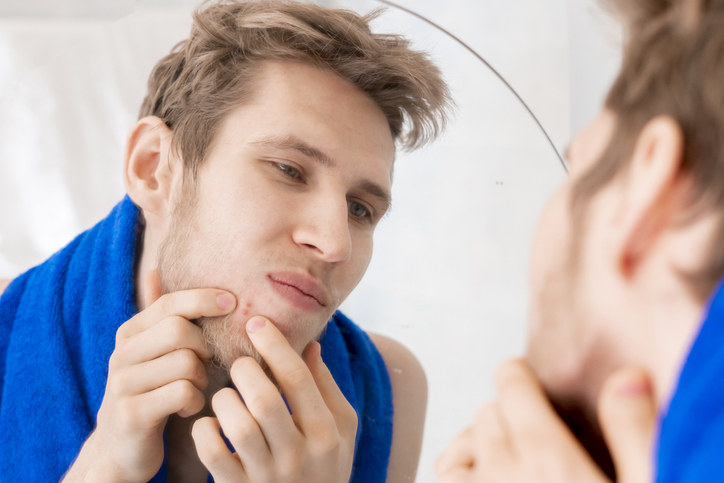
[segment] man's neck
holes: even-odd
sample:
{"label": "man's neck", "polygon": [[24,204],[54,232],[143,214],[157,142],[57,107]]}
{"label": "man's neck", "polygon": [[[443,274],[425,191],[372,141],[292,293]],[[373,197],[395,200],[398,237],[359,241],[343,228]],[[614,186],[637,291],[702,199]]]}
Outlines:
{"label": "man's neck", "polygon": [[174,414],[170,416],[166,428],[167,451],[166,455],[168,475],[168,481],[181,482],[191,482],[206,481],[208,472],[198,458],[191,435],[191,430],[195,421],[202,417],[214,416],[211,406],[211,399],[216,392],[229,384],[229,378],[228,371],[207,363],[206,368],[209,382],[205,394],[206,403],[202,412],[187,418],[182,418]]}
{"label": "man's neck", "polygon": [[679,297],[660,297],[658,304],[651,304],[651,311],[649,315],[650,325],[647,343],[641,344],[648,346],[649,373],[653,381],[654,395],[659,408],[666,408],[675,391],[680,371],[688,356],[691,346],[698,335],[701,324],[706,315],[704,303],[687,294],[682,293]]}

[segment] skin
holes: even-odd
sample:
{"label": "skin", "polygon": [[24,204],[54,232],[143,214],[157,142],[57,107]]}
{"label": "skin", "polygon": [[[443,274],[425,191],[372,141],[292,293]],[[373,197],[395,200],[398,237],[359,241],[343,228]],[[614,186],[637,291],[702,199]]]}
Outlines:
{"label": "skin", "polygon": [[[374,227],[387,210],[395,147],[384,115],[366,95],[330,71],[293,62],[264,62],[253,98],[227,115],[198,174],[197,197],[190,211],[178,210],[185,190],[182,162],[171,148],[171,132],[158,118],[142,118],[129,137],[125,173],[127,192],[143,212],[146,224],[136,283],[140,313],[120,327],[110,364],[108,383],[96,426],[64,480],[145,481],[155,474],[162,461],[164,428],[168,437],[169,476],[176,481],[200,481],[209,471],[217,481],[347,481],[351,470],[357,419],[319,356],[319,344],[314,341],[337,306],[358,283],[370,261]],[[385,337],[373,336],[391,373],[395,406],[414,409],[395,412],[390,481],[414,480],[420,443],[426,392],[421,366],[406,349]],[[269,281],[268,272],[290,271],[316,281],[323,303],[298,306],[299,294],[284,296]],[[202,326],[227,320],[226,334],[235,336],[244,350],[234,354],[227,367],[208,364],[219,350],[204,337]],[[183,268],[182,276],[159,272],[159,247],[174,245],[175,264]],[[186,221],[191,234],[186,242],[174,240],[175,221]],[[235,449],[232,454],[219,435],[220,427]],[[411,376],[403,379],[394,375],[401,371]],[[225,387],[231,381],[238,391]]]}
{"label": "skin", "polygon": [[[628,168],[593,196],[585,214],[586,223],[574,233],[570,209],[571,190],[577,179],[599,160],[615,128],[616,116],[605,110],[573,140],[568,151],[571,174],[552,197],[540,218],[533,249],[531,273],[532,302],[527,359],[506,364],[497,377],[498,397],[482,408],[474,423],[457,438],[440,458],[437,470],[440,481],[606,481],[605,477],[550,404],[567,405],[588,416],[587,427],[593,433],[601,431],[620,481],[646,481],[651,474],[650,453],[657,407],[665,407],[672,394],[678,372],[701,321],[704,301],[695,298],[682,275],[702,268],[718,217],[710,211],[692,219],[688,201],[692,186],[681,170],[684,143],[681,127],[670,117],[653,117],[639,133]],[[580,237],[580,250],[573,259],[573,237]]]}

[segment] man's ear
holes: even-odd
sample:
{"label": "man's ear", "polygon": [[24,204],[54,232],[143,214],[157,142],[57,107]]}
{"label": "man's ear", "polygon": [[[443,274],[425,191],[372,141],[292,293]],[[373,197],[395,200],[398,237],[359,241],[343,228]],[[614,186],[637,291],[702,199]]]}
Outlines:
{"label": "man's ear", "polygon": [[622,181],[624,200],[622,218],[623,238],[618,257],[622,274],[627,277],[631,277],[666,229],[671,227],[684,207],[688,188],[687,178],[681,171],[684,149],[684,136],[680,125],[670,116],[659,116],[650,120],[641,131],[636,141],[629,169]]}
{"label": "man's ear", "polygon": [[124,179],[127,191],[131,199],[143,210],[145,215],[153,214],[163,216],[168,210],[173,181],[172,172],[171,146],[172,132],[160,118],[150,115],[139,120],[134,127],[129,136],[126,148],[124,170]]}

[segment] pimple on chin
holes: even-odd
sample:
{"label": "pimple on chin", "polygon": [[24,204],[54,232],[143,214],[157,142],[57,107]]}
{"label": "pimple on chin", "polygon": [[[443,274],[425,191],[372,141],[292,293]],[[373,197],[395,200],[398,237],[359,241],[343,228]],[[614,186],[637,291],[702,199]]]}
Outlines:
{"label": "pimple on chin", "polygon": [[241,312],[244,317],[248,316],[250,313],[251,306],[251,302],[247,301],[243,304],[242,308],[242,312]]}

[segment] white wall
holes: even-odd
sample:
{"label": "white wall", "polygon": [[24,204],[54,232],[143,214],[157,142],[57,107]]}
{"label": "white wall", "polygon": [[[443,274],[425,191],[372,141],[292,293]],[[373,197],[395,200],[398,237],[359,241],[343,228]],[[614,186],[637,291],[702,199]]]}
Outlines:
{"label": "white wall", "polygon": [[[377,29],[407,32],[419,48],[430,50],[441,66],[456,98],[457,112],[446,134],[434,145],[416,153],[401,154],[396,168],[393,211],[379,228],[375,255],[367,276],[342,308],[364,327],[402,339],[419,357],[428,373],[430,393],[426,435],[418,481],[432,481],[434,458],[471,418],[480,401],[492,396],[491,375],[499,361],[522,352],[527,308],[527,265],[531,236],[538,212],[564,173],[554,153],[532,120],[503,85],[467,51],[423,22],[393,9],[377,20]],[[0,5],[0,258],[0,277],[12,276],[38,262],[106,214],[124,193],[120,176],[124,138],[133,123],[152,64],[188,33],[190,2],[169,0],[100,2],[16,0]],[[502,2],[408,0],[400,2],[431,18],[470,44],[503,74],[530,104],[561,152],[572,134],[594,115],[617,63],[617,32],[594,7],[594,0],[518,0]],[[370,0],[325,1],[365,11],[379,5]]]}

